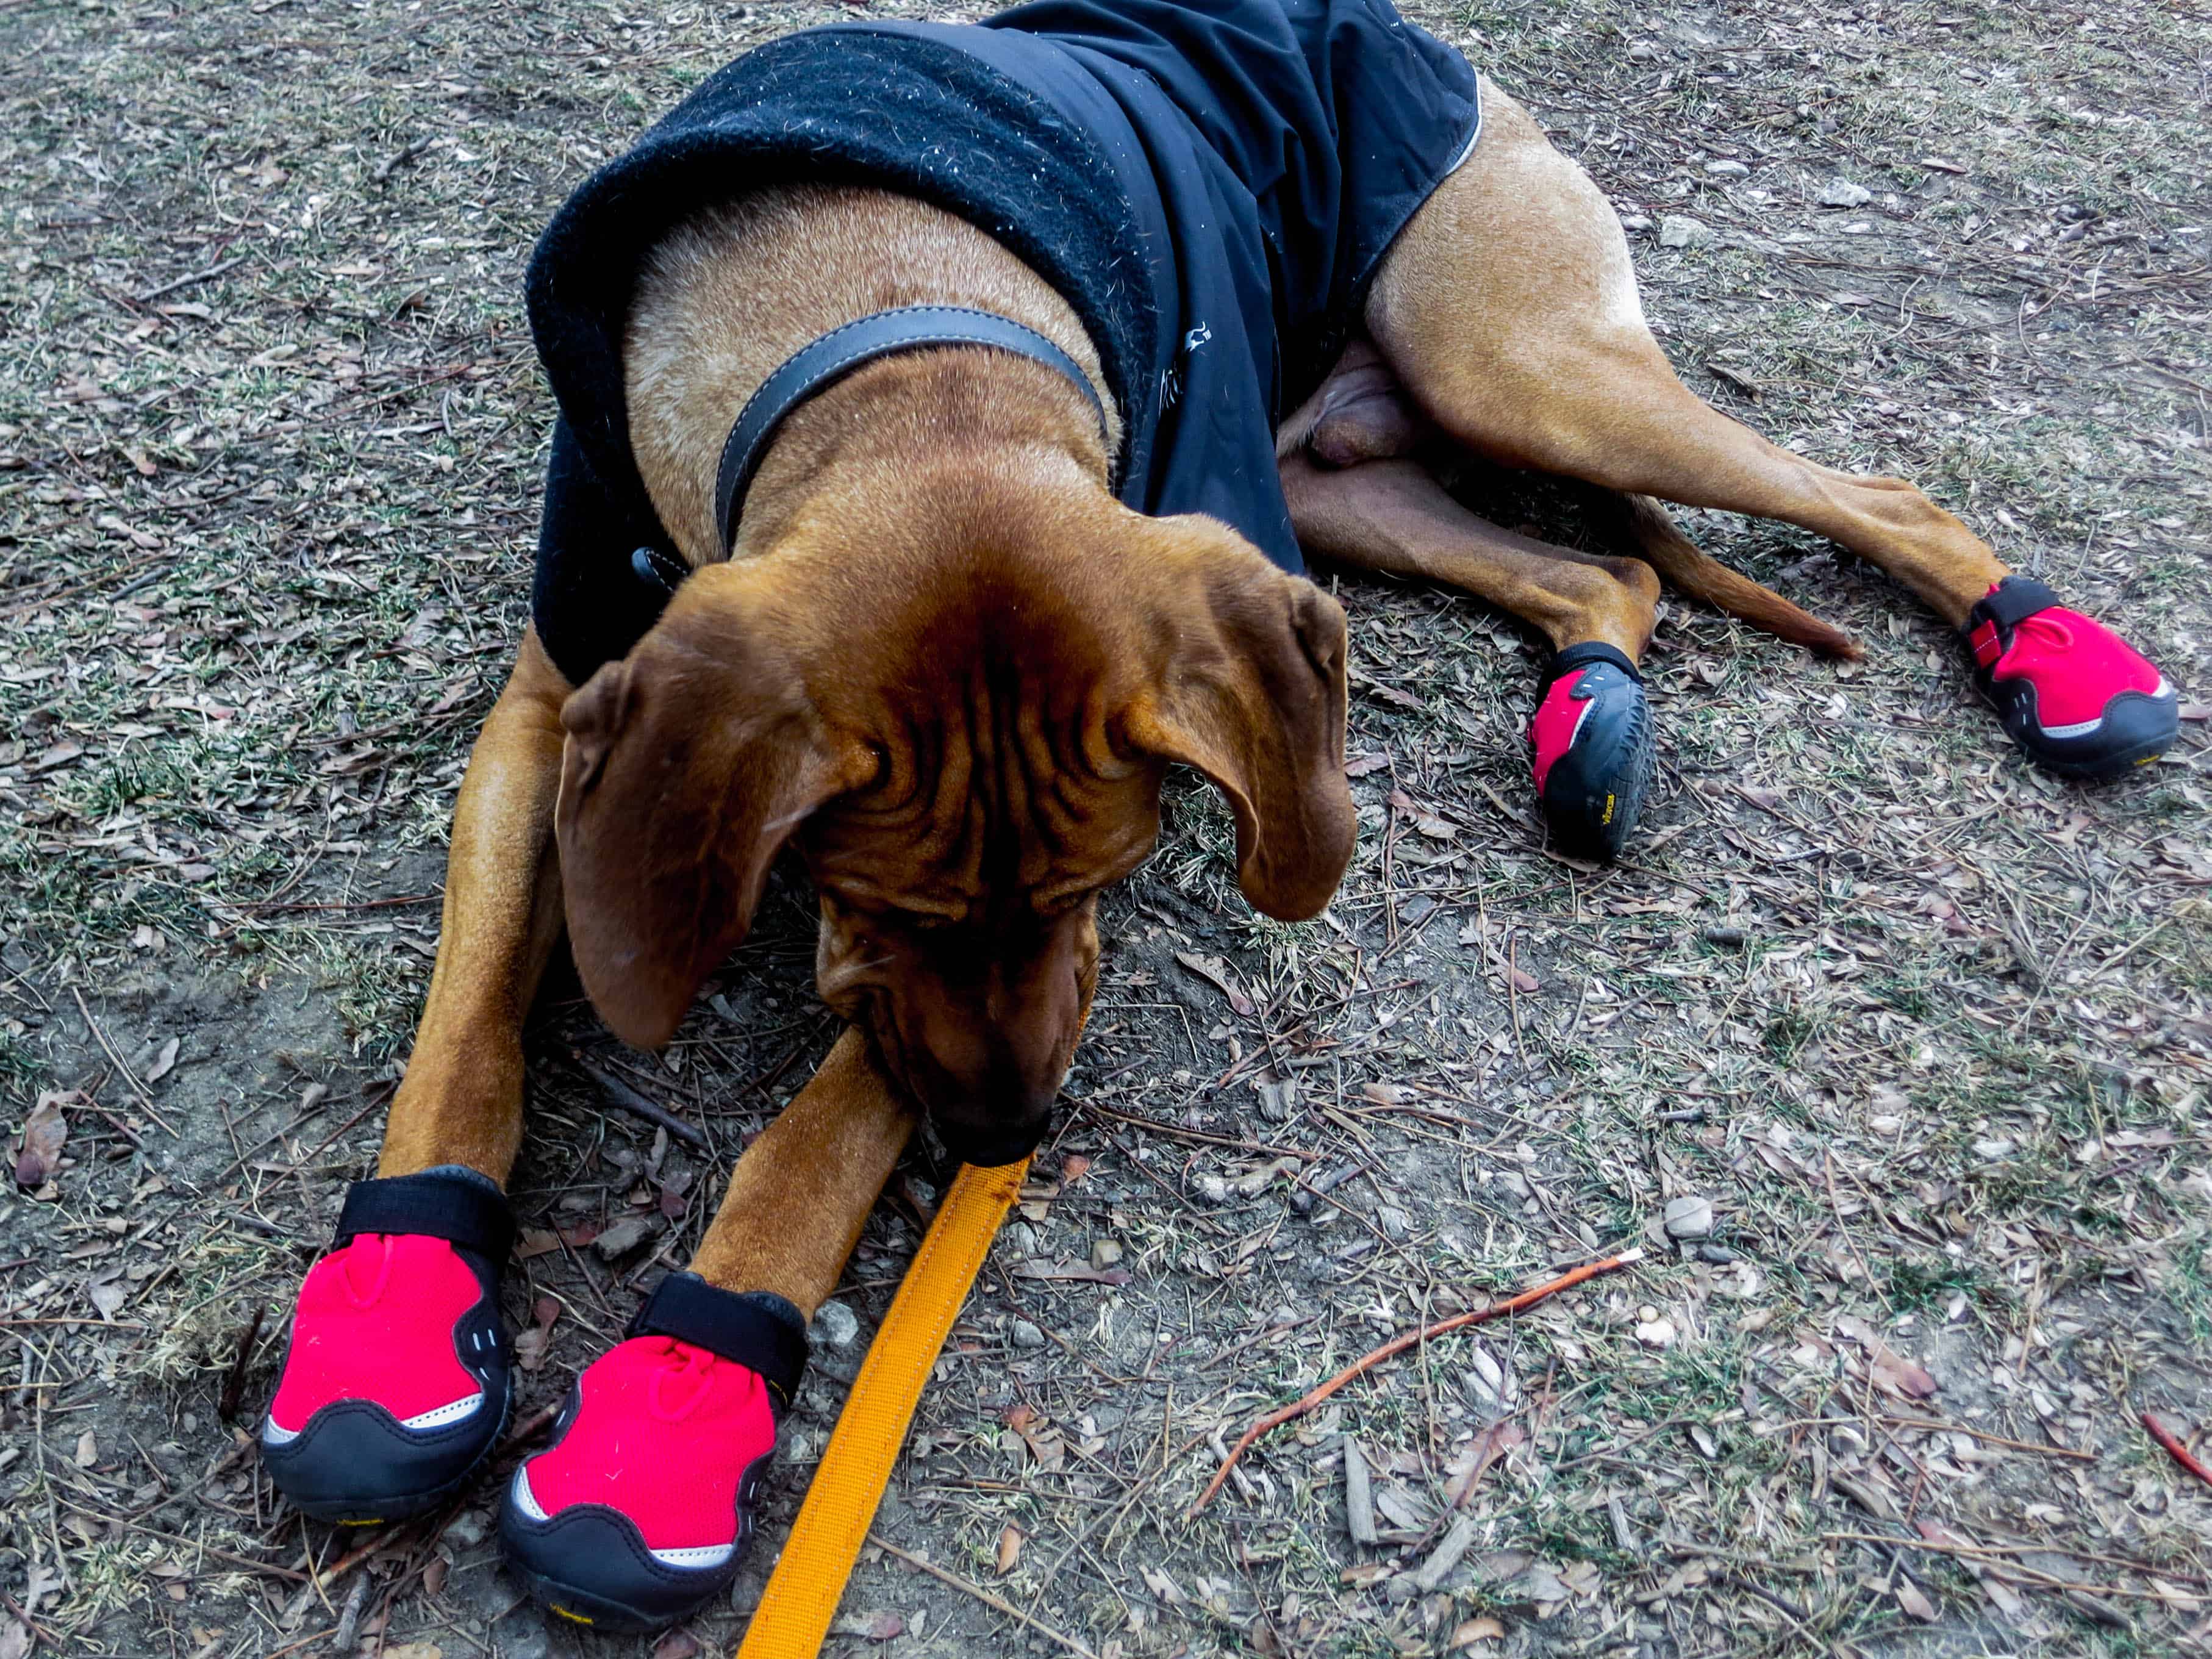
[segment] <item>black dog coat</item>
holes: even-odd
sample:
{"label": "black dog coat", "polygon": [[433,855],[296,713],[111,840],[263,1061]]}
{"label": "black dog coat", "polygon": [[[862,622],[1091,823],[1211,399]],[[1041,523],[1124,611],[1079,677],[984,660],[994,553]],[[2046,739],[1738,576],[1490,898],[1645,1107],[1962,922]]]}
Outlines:
{"label": "black dog coat", "polygon": [[1207,513],[1230,524],[1287,570],[1303,569],[1273,458],[1276,420],[1316,386],[1352,329],[1379,260],[1414,210],[1473,146],[1481,118],[1475,76],[1463,57],[1373,0],[1038,0],[976,26],[846,23],[783,37],[720,70],[568,199],[540,240],[527,276],[529,319],[558,404],[532,608],[541,640],[572,684],[633,647],[660,613],[667,592],[633,570],[632,550],[648,547],[680,569],[629,453],[622,347],[625,318],[641,258],[672,226],[704,206],[770,184],[869,184],[935,204],[983,229],[1045,277],[1072,305],[1098,349],[1126,433],[1113,480],[1120,500],[1146,514]]}

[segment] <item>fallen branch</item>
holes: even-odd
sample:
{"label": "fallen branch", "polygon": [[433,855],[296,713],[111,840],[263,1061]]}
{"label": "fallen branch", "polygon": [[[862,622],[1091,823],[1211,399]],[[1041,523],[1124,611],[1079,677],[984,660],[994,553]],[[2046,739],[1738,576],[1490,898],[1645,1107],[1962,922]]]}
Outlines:
{"label": "fallen branch", "polygon": [[2182,1468],[2202,1482],[2212,1486],[2212,1470],[2190,1451],[2181,1440],[2162,1425],[2153,1413],[2147,1410],[2141,1413],[2141,1421],[2150,1434]]}
{"label": "fallen branch", "polygon": [[1498,1303],[1401,1334],[1296,1400],[1255,1421],[1236,1443],[1188,1515],[1194,1517],[1212,1500],[1244,1452],[1264,1434],[1312,1410],[1352,1381],[1383,1361],[1430,1339],[1518,1313],[1588,1279],[1626,1267],[1642,1259],[1644,1252],[1639,1247],[1577,1267],[1559,1278]]}

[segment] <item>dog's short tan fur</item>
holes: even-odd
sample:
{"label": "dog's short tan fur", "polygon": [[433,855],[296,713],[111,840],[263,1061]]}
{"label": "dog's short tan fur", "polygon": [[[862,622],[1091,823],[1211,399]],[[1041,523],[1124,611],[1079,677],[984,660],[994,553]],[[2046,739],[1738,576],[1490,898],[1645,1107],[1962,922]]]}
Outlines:
{"label": "dog's short tan fur", "polygon": [[[532,633],[477,744],[456,811],[441,951],[416,1048],[391,1115],[381,1174],[461,1162],[504,1182],[521,1131],[520,1021],[564,916],[585,984],[617,1031],[640,1042],[665,1039],[702,976],[743,934],[770,859],[787,840],[805,856],[823,899],[819,988],[854,1024],[814,1078],[743,1158],[693,1267],[726,1288],[776,1291],[812,1313],[925,1104],[951,1123],[1034,1120],[1048,1107],[1087,1010],[1096,965],[1095,896],[1151,848],[1165,765],[1195,764],[1231,798],[1245,893],[1270,915],[1310,915],[1328,902],[1350,853],[1353,819],[1342,773],[1345,623],[1335,603],[1211,521],[1143,520],[1107,494],[1109,442],[1082,396],[1040,366],[985,350],[938,351],[879,362],[801,406],[778,436],[750,495],[734,559],[719,565],[710,497],[720,445],[739,406],[776,362],[824,330],[877,308],[929,301],[975,305],[1028,322],[1097,374],[1097,356],[1063,300],[990,238],[933,209],[866,190],[766,193],[702,214],[654,253],[629,321],[627,368],[635,451],[658,511],[696,569],[651,636],[579,690],[565,684]],[[1399,238],[1371,291],[1364,337],[1282,431],[1281,468],[1300,538],[1317,557],[1451,583],[1524,617],[1557,645],[1602,639],[1636,656],[1647,643],[1661,579],[1805,644],[1849,652],[1849,639],[1697,552],[1668,520],[1660,500],[1753,513],[1812,528],[1887,569],[1954,623],[2005,569],[1962,525],[1904,483],[1848,476],[1791,456],[1705,406],[1678,382],[1643,322],[1625,240],[1603,197],[1516,103],[1485,84],[1486,134]],[[1438,440],[1489,460],[1580,479],[1620,536],[1615,556],[1574,553],[1487,525],[1449,495],[1431,471]]]}

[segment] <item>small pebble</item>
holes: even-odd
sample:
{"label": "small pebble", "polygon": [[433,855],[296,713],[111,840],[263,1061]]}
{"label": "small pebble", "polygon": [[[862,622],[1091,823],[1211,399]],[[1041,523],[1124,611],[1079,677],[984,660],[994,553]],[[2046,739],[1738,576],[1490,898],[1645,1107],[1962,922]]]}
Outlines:
{"label": "small pebble", "polygon": [[1103,1238],[1092,1241],[1090,1250],[1090,1264],[1094,1270],[1103,1270],[1117,1264],[1123,1259],[1123,1247],[1116,1241]]}
{"label": "small pebble", "polygon": [[1230,1196],[1229,1183],[1221,1176],[1210,1174],[1199,1176],[1195,1184],[1200,1196],[1206,1201],[1217,1205],[1227,1202]]}
{"label": "small pebble", "polygon": [[1703,935],[1705,941],[1715,945],[1734,948],[1741,946],[1747,939],[1744,930],[1739,927],[1725,924],[1712,924],[1705,928]]}
{"label": "small pebble", "polygon": [[1731,1265],[1738,1260],[1737,1254],[1727,1247],[1710,1243],[1699,1244],[1697,1253],[1699,1260],[1712,1265]]}
{"label": "small pebble", "polygon": [[1708,1237],[1712,1231],[1714,1217],[1711,1203],[1703,1197],[1686,1196],[1670,1200],[1664,1209],[1663,1225],[1669,1237],[1677,1240],[1698,1240]]}
{"label": "small pebble", "polygon": [[1635,1330],[1637,1340],[1648,1347],[1656,1350],[1663,1350],[1671,1346],[1676,1340],[1676,1328],[1670,1321],[1662,1318],[1639,1322]]}
{"label": "small pebble", "polygon": [[822,1304],[813,1321],[809,1334],[811,1338],[836,1349],[849,1346],[858,1334],[859,1322],[853,1310],[840,1302],[830,1301]]}
{"label": "small pebble", "polygon": [[1712,240],[1713,233],[1709,226],[1688,216],[1668,215],[1661,219],[1658,240],[1662,247],[1680,248],[1700,245]]}
{"label": "small pebble", "polygon": [[471,1548],[482,1542],[491,1532],[491,1521],[489,1516],[476,1511],[464,1511],[446,1528],[441,1536],[458,1549]]}
{"label": "small pebble", "polygon": [[1045,1346],[1047,1339],[1041,1328],[1030,1321],[1017,1319],[1012,1327],[1012,1340],[1017,1347],[1033,1349]]}

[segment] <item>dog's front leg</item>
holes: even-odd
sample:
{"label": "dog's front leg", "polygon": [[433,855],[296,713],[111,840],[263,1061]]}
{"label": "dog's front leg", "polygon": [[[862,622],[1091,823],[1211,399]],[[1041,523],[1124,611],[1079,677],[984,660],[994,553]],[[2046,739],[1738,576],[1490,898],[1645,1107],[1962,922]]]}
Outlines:
{"label": "dog's front leg", "polygon": [[630,1336],[586,1369],[550,1447],[517,1471],[501,1522],[510,1560],[556,1611],[605,1626],[633,1628],[683,1617],[722,1593],[734,1575],[776,1441],[776,1421],[796,1388],[805,1358],[805,1326],[836,1284],[866,1215],[915,1125],[915,1112],[875,1064],[864,1036],[855,1029],[842,1035],[812,1079],[740,1158],[721,1206],[688,1271],[665,1278],[630,1325]]}
{"label": "dog's front leg", "polygon": [[348,1190],[332,1249],[310,1270],[300,1293],[282,1379],[262,1432],[264,1459],[278,1486],[306,1513],[353,1524],[397,1519],[432,1508],[462,1486],[493,1448],[509,1403],[509,1348],[499,1319],[498,1292],[514,1226],[501,1189],[518,1149],[522,1101],[521,1022],[562,922],[552,830],[564,744],[559,714],[570,689],[531,631],[477,744],[459,797],[449,860],[441,945],[416,1048],[391,1112],[378,1178]]}
{"label": "dog's front leg", "polygon": [[835,1286],[869,1212],[916,1125],[915,1109],[883,1074],[859,1028],[842,1036],[812,1079],[739,1158],[723,1201],[690,1264],[690,1270],[719,1288],[736,1291],[767,1291],[787,1299],[810,1320]]}
{"label": "dog's front leg", "polygon": [[390,1114],[378,1175],[389,1179],[443,1165],[463,1165],[504,1185],[518,1150],[524,1078],[520,1027],[562,925],[562,894],[552,830],[563,755],[560,711],[572,688],[549,659],[533,628],[526,632],[514,671],[477,739],[459,793],[451,841],[440,945],[415,1048]]}

